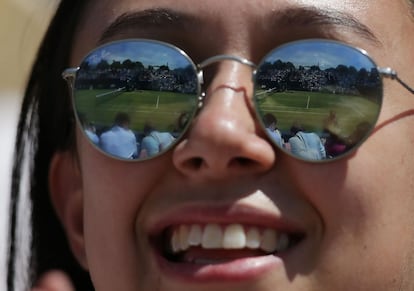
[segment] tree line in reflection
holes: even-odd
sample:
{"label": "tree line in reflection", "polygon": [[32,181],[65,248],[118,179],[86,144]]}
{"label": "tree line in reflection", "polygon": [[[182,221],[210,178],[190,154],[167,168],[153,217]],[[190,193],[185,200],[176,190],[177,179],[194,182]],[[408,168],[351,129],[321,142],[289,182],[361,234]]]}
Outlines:
{"label": "tree line in reflection", "polygon": [[321,69],[319,65],[305,66],[296,66],[291,62],[284,62],[280,59],[272,63],[268,62],[264,63],[258,70],[256,79],[259,86],[263,89],[271,89],[275,91],[297,90],[298,91],[313,91],[348,94],[355,95],[377,96],[381,91],[379,71],[374,67],[358,69],[352,66],[340,65],[334,68]]}
{"label": "tree line in reflection", "polygon": [[109,89],[124,88],[128,91],[139,90],[145,90],[168,91],[188,94],[197,92],[197,79],[194,73],[194,68],[190,65],[186,67],[171,69],[167,64],[158,66],[154,65],[144,66],[143,62],[127,59],[122,62],[113,60],[110,64],[107,60],[102,59],[101,61],[94,65],[86,61],[82,64],[78,73],[76,89]]}

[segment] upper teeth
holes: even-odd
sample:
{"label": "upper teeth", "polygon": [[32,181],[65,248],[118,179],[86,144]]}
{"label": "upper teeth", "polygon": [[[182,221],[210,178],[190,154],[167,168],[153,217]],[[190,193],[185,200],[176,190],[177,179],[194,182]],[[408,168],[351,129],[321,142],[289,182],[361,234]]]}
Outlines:
{"label": "upper teeth", "polygon": [[279,232],[270,228],[262,228],[251,226],[244,226],[240,224],[231,224],[224,226],[216,224],[207,224],[203,226],[196,224],[191,225],[181,225],[173,229],[171,239],[171,250],[175,253],[188,250],[190,247],[199,246],[205,249],[242,249],[246,248],[253,249],[261,249],[267,253],[271,253],[283,251],[287,249],[289,245],[289,238],[288,234]]}

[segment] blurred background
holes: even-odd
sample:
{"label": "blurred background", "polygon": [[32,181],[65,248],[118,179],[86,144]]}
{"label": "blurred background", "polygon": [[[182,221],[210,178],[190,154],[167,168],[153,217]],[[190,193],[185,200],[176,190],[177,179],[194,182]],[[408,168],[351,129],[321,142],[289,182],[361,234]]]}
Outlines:
{"label": "blurred background", "polygon": [[19,109],[30,69],[40,42],[58,2],[58,0],[0,0],[0,114],[0,290],[7,290],[5,283],[6,279],[5,277],[6,255],[8,245],[7,240],[10,178],[15,136]]}

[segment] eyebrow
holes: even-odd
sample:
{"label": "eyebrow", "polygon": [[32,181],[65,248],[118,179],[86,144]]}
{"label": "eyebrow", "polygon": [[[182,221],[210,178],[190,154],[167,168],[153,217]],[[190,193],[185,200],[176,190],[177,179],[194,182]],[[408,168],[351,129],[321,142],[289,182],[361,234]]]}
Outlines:
{"label": "eyebrow", "polygon": [[[312,26],[321,27],[340,27],[345,28],[376,45],[381,45],[380,41],[370,29],[350,14],[341,11],[330,9],[323,9],[316,7],[308,6],[310,7],[299,6],[301,7],[293,7],[270,13],[267,17],[270,23],[274,23],[275,25],[288,28],[293,26],[300,27],[308,27]],[[147,30],[153,28],[164,29],[171,28],[184,30],[183,29],[194,27],[202,22],[195,16],[170,9],[157,8],[137,11],[126,12],[115,19],[103,32],[99,41],[102,42],[114,36],[120,35],[131,29]]]}
{"label": "eyebrow", "polygon": [[136,29],[144,30],[152,28],[164,28],[173,27],[177,29],[184,29],[190,25],[195,25],[198,20],[193,16],[169,9],[156,8],[158,9],[151,9],[139,11],[126,12],[115,19],[103,32],[100,38],[100,42],[101,42],[112,37],[123,33],[131,29],[131,28]]}
{"label": "eyebrow", "polygon": [[298,7],[290,8],[277,12],[275,18],[277,24],[287,27],[296,26],[308,27],[309,26],[317,26],[340,27],[345,28],[376,45],[381,45],[381,42],[371,29],[356,19],[353,15],[340,11],[332,9],[324,9],[310,6],[308,7]]}

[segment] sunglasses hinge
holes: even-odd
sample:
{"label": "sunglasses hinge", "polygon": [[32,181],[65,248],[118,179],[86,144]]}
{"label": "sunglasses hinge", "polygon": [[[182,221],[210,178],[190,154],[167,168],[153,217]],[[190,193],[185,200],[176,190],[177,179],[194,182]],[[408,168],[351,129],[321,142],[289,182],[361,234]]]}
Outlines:
{"label": "sunglasses hinge", "polygon": [[378,67],[378,72],[383,76],[388,78],[395,79],[397,78],[397,74],[396,71],[389,67],[384,68]]}
{"label": "sunglasses hinge", "polygon": [[387,68],[378,68],[379,73],[383,76],[392,80],[395,80],[407,90],[411,93],[414,94],[414,89],[406,83],[401,79],[399,77],[396,71],[389,67],[385,67]]}

